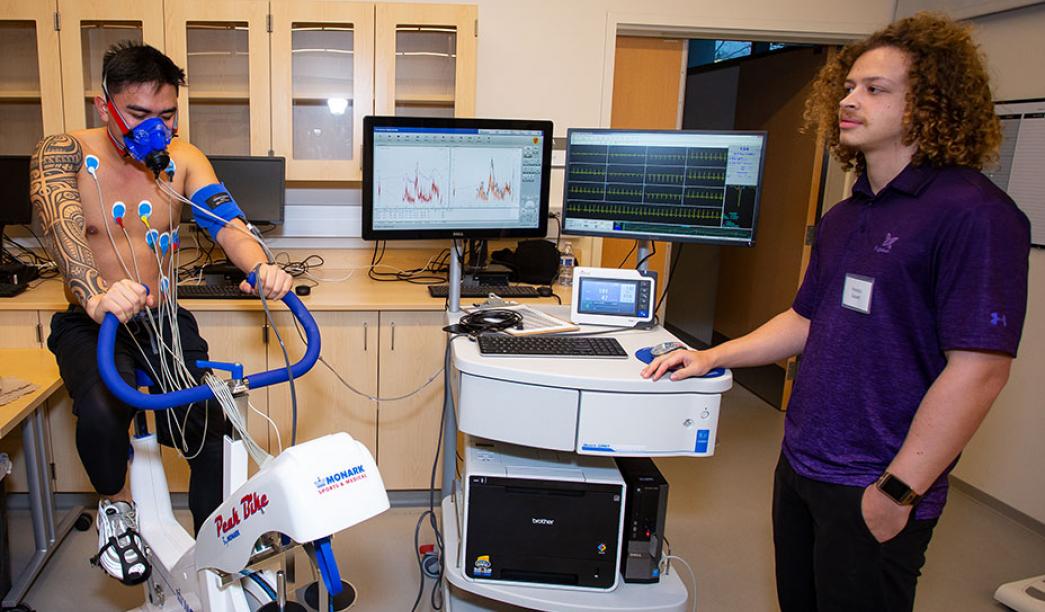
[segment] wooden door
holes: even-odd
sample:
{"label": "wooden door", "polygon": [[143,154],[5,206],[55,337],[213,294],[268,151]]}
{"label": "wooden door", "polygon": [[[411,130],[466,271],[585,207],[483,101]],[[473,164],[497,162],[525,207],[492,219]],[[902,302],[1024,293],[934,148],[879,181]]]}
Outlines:
{"label": "wooden door", "polygon": [[[684,40],[629,36],[618,36],[615,56],[611,124],[612,129],[675,129],[679,128],[680,89],[684,87]],[[632,240],[606,238],[602,240],[601,266],[613,268],[622,267],[634,268],[637,263]],[[647,262],[648,269],[657,271],[660,275],[658,294],[664,288],[667,256],[670,249],[669,243],[659,241],[656,245],[656,252]]]}
{"label": "wooden door", "polygon": [[[736,338],[750,332],[777,314],[789,308],[802,278],[809,253],[806,237],[807,228],[816,222],[824,164],[823,145],[813,134],[800,133],[805,101],[813,80],[827,56],[821,49],[809,48],[796,50],[751,60],[741,65],[737,94],[736,129],[767,130],[768,134],[756,245],[751,249],[726,248],[720,249],[720,265],[714,327],[718,341]],[[788,363],[783,361],[772,367],[736,372],[735,379],[772,404],[783,407],[789,394]]]}

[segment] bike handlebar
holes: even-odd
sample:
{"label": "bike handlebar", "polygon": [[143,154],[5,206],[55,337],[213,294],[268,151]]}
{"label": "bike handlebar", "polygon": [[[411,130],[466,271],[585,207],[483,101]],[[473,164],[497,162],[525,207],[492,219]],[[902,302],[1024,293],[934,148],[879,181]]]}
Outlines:
{"label": "bike handlebar", "polygon": [[[213,397],[213,391],[205,384],[189,388],[158,394],[145,394],[127,384],[117,371],[113,357],[119,321],[112,313],[106,313],[100,329],[97,348],[97,358],[102,381],[118,399],[135,408],[147,410],[161,410],[197,402],[207,401]],[[321,342],[318,327],[313,317],[295,294],[290,291],[282,299],[290,311],[303,327],[306,339],[306,351],[301,360],[290,366],[290,371],[295,379],[308,372],[319,358]],[[249,388],[259,388],[288,381],[288,368],[282,367],[245,376],[245,382]],[[253,285],[253,272],[247,279]]]}

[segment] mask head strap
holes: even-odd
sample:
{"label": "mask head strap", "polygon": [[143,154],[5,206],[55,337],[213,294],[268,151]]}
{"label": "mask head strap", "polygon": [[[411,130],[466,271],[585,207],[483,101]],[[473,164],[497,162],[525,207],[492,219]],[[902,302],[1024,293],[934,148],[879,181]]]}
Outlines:
{"label": "mask head strap", "polygon": [[[102,83],[102,90],[108,112],[113,118],[122,136],[125,136],[131,132],[125,121],[113,102],[112,98],[108,91],[107,86],[106,76],[103,74]],[[106,126],[106,132],[110,140],[113,144],[124,156],[128,155],[126,147],[120,140],[113,136],[110,130]]]}

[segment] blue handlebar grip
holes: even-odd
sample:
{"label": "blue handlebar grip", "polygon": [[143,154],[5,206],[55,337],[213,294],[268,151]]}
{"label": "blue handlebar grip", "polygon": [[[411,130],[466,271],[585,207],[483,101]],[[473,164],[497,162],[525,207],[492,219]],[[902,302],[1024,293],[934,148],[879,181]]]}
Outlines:
{"label": "blue handlebar grip", "polygon": [[[112,313],[106,313],[100,329],[96,354],[101,379],[117,399],[135,408],[147,410],[161,410],[197,402],[207,401],[213,397],[213,392],[205,385],[159,394],[144,394],[127,384],[117,370],[113,358],[117,332],[119,328],[119,321]],[[321,343],[318,327],[313,317],[294,293],[288,293],[283,297],[283,301],[302,326],[306,339],[306,352],[302,359],[290,367],[294,379],[303,376],[314,366],[320,355]],[[259,388],[288,381],[288,373],[285,367],[245,376],[249,388]]]}

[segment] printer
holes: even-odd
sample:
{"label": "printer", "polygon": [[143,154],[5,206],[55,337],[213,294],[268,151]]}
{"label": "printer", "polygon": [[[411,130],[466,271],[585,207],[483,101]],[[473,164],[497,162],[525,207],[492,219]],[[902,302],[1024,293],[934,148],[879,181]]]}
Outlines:
{"label": "printer", "polygon": [[612,458],[589,456],[525,447],[468,436],[464,459],[464,510],[460,565],[467,580],[604,591],[616,588],[620,574],[620,552],[624,516],[625,484]]}

